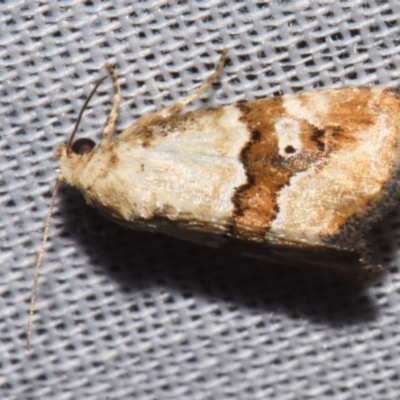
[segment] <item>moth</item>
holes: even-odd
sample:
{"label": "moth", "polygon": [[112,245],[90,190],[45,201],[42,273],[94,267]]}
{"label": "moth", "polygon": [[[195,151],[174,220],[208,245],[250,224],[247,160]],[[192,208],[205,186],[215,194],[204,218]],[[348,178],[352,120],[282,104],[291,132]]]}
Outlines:
{"label": "moth", "polygon": [[134,229],[155,231],[182,239],[264,259],[273,263],[329,270],[365,285],[377,279],[382,270],[369,253],[364,236],[369,227],[392,207],[399,192],[399,158],[400,100],[395,90],[380,88],[354,88],[332,89],[267,98],[181,114],[186,105],[206,91],[220,74],[228,52],[224,50],[216,69],[207,81],[187,97],[164,109],[142,117],[118,135],[114,134],[121,94],[118,80],[111,65],[106,64],[115,91],[111,110],[99,144],[84,138],[73,140],[84,109],[98,86],[105,78],[100,79],[84,105],[68,143],[60,146],[56,153],[61,172],[52,199],[36,270],[28,332],[29,341],[38,275],[48,234],[50,218],[59,185],[63,181],[80,190],[88,203],[109,219]]}

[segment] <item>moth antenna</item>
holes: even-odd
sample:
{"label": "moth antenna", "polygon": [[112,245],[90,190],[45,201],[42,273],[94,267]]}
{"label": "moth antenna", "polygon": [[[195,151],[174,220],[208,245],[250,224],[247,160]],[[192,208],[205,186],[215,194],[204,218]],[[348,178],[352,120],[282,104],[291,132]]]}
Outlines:
{"label": "moth antenna", "polygon": [[35,309],[36,296],[39,274],[43,259],[46,244],[48,239],[51,220],[52,215],[56,198],[61,184],[63,179],[61,174],[57,179],[53,192],[46,219],[46,222],[41,245],[38,255],[35,270],[32,288],[28,323],[27,332],[27,346],[28,350],[30,349],[31,339],[33,320]]}
{"label": "moth antenna", "polygon": [[72,133],[69,139],[67,146],[67,151],[70,151],[72,146],[73,140],[79,127],[83,114],[88,105],[88,104],[95,93],[100,84],[108,77],[104,76],[97,81],[94,87],[85,101],[80,111]]}

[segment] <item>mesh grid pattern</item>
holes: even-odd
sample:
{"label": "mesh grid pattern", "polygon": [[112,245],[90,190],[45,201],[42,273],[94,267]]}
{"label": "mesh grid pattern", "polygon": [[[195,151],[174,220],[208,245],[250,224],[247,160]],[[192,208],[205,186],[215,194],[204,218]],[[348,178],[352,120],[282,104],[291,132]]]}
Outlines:
{"label": "mesh grid pattern", "polygon": [[[216,64],[221,48],[229,47],[229,61],[217,85],[189,106],[190,110],[283,93],[349,85],[395,85],[399,83],[400,59],[398,55],[400,7],[399,1],[238,1],[137,1],[113,0],[28,2],[20,0],[0,0],[0,50],[0,193],[1,211],[0,328],[0,397],[6,399],[351,399],[398,399],[400,394],[400,278],[397,255],[400,217],[396,211],[373,229],[373,245],[389,271],[383,281],[363,293],[340,282],[218,252],[162,236],[129,231],[108,222],[88,207],[80,195],[66,186],[59,195],[39,285],[32,351],[26,351],[25,334],[34,263],[58,166],[53,154],[58,145],[66,141],[83,101],[97,79],[104,74],[103,64],[108,61],[115,65],[123,87],[123,99],[118,127],[122,130],[140,116],[181,98],[204,81]],[[110,106],[112,91],[109,81],[101,86],[83,120],[79,135],[98,138]]]}

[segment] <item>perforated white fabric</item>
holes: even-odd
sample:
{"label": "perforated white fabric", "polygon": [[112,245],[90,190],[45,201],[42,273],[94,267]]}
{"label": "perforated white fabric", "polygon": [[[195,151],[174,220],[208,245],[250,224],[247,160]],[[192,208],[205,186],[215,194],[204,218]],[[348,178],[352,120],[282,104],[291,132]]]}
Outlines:
{"label": "perforated white fabric", "polygon": [[[57,163],[53,156],[58,145],[66,141],[84,99],[97,79],[105,74],[104,63],[109,60],[115,67],[123,85],[123,99],[118,127],[122,129],[142,115],[176,101],[201,84],[213,70],[222,48],[229,48],[229,62],[216,85],[187,109],[191,110],[284,93],[349,85],[398,85],[400,77],[399,37],[400,1],[258,1],[244,0],[208,1],[123,1],[40,1],[0,0],[0,205],[0,399],[260,399],[398,399],[400,394],[400,327],[399,208],[377,226],[373,233],[374,245],[389,272],[381,283],[362,293],[350,285],[197,246],[166,237],[129,231],[107,221],[86,205],[80,194],[65,186],[58,199],[40,280],[31,351],[26,350],[25,336],[34,263],[40,245],[49,199],[57,174]],[[98,139],[112,100],[112,86],[108,79],[100,88],[82,122],[79,135]]]}

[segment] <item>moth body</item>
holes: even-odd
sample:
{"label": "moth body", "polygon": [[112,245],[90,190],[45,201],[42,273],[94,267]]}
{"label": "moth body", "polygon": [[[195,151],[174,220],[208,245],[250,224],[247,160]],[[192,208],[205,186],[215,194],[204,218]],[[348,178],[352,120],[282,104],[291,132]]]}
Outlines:
{"label": "moth body", "polygon": [[62,145],[57,151],[62,178],[81,191],[87,202],[109,218],[136,229],[147,229],[203,244],[229,249],[282,264],[308,266],[329,269],[363,283],[372,282],[383,269],[374,262],[366,249],[363,236],[369,226],[392,207],[399,192],[399,178],[400,101],[395,91],[381,88],[357,88],[331,89],[256,100],[234,105],[180,114],[185,105],[211,85],[221,68],[222,60],[214,76],[193,95],[159,112],[143,117],[120,134],[112,138],[119,100],[114,102],[113,110],[100,143],[89,152],[74,152],[70,146]]}

